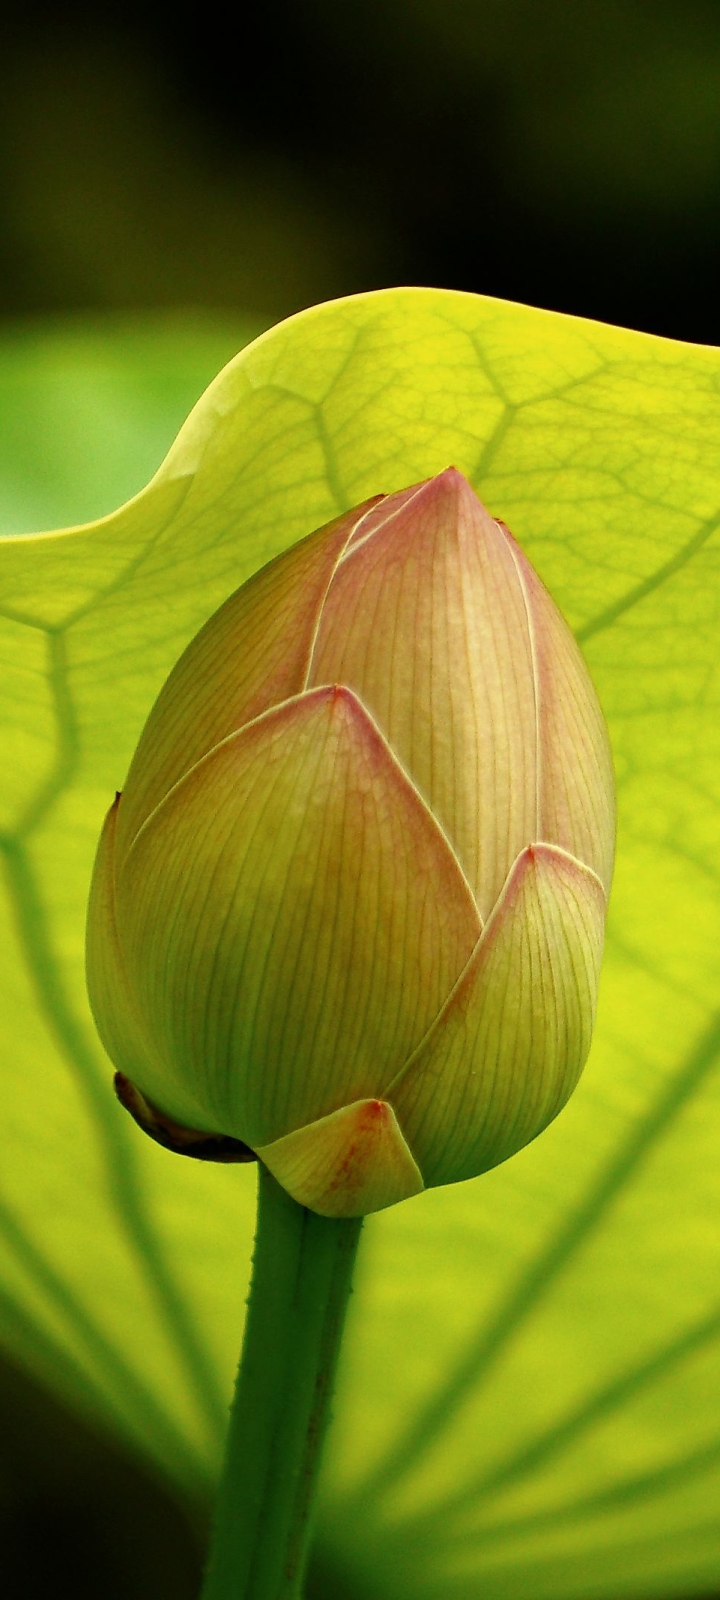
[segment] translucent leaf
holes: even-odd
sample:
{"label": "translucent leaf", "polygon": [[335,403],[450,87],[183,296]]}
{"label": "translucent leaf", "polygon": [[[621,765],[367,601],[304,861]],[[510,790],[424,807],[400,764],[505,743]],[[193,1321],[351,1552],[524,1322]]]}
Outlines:
{"label": "translucent leaf", "polygon": [[[96,526],[49,538],[6,540],[0,550],[3,871],[2,952],[3,1159],[0,1180],[0,1334],[7,1348],[68,1397],[92,1409],[198,1493],[213,1475],[240,1328],[255,1202],[253,1169],[186,1162],[150,1145],[112,1101],[109,1069],[90,1025],[82,978],[83,908],[98,829],[162,679],[194,631],[237,584],[287,544],[374,493],[395,490],[455,463],[521,542],[584,646],[609,721],[619,781],[619,848],[596,1038],[581,1086],[560,1118],[535,1144],[483,1178],[414,1198],[367,1224],[327,1467],[315,1588],[385,1600],[458,1600],[666,1594],[720,1584],[720,1228],[720,1015],[718,1011],[720,730],[718,711],[719,353],[452,292],[393,290],[308,311],[251,345],[208,391],[146,492]],[[37,489],[38,524],[66,515],[63,482]],[[25,521],[35,485],[18,470],[12,491]],[[143,403],[152,409],[152,339]]]}

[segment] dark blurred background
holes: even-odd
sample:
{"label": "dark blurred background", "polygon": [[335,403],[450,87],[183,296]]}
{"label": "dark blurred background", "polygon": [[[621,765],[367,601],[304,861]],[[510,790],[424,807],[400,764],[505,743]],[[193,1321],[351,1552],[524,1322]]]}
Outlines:
{"label": "dark blurred background", "polygon": [[481,291],[699,341],[720,339],[717,280],[720,257],[720,9],[715,0],[347,0],[273,0],[243,9],[199,5],[162,18],[143,6],[90,6],[67,0],[61,10],[27,1],[0,19],[0,314],[164,306],[238,307],[269,320],[325,297],[408,281]]}
{"label": "dark blurred background", "polygon": [[[399,283],[437,285],[497,295],[690,340],[720,343],[720,8],[715,0],[299,0],[275,0],[228,12],[207,4],[160,17],[143,6],[40,5],[29,1],[0,15],[0,326],[86,312],[208,311],[262,325],[323,298]],[[191,1600],[197,1591],[203,1530],[149,1475],[7,1367],[0,1369],[0,1538],[4,1600],[34,1600],[68,1590],[79,1600]],[[350,1600],[340,1576],[316,1572],[314,1593],[326,1600]]]}

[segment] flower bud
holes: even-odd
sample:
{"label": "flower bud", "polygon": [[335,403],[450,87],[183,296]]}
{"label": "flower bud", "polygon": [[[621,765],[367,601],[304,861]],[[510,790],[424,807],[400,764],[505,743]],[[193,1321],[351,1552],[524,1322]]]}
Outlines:
{"label": "flower bud", "polygon": [[100,840],[88,913],[88,986],[99,1032],[122,1077],[124,1102],[166,1143],[174,1138],[191,1153],[257,1154],[295,1199],[324,1215],[351,1216],[382,1208],[430,1186],[469,1178],[504,1160],[537,1135],[563,1106],[579,1077],[590,1046],[614,845],[613,778],[606,728],[584,661],[562,617],[507,528],[491,518],[461,474],[451,468],[433,479],[355,509],[278,557],[229,598],[190,644],[159,695]]}

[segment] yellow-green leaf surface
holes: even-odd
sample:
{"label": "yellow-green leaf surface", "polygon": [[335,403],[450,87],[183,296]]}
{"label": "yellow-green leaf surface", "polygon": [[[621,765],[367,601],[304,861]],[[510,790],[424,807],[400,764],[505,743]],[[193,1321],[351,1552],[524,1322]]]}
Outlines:
{"label": "yellow-green leaf surface", "polygon": [[[399,489],[454,462],[519,539],[583,643],[609,722],[619,782],[619,848],[595,1044],[581,1086],[559,1120],[526,1151],[477,1181],[421,1195],[368,1222],[345,1350],[319,1533],[318,1584],[368,1600],[462,1600],[686,1593],[720,1584],[720,985],[720,719],[718,715],[720,353],[457,293],[398,289],[316,308],[269,332],[232,362],[201,401],[147,490],[96,525],[0,545],[3,904],[1,1006],[3,1140],[0,1173],[0,1329],[5,1346],[64,1394],[104,1418],[190,1489],[202,1490],[216,1470],[222,1417],[237,1349],[250,1254],[255,1182],[252,1168],[205,1167],[154,1148],[112,1101],[109,1066],[92,1030],[82,980],[83,911],[97,834],[155,694],[182,647],[229,591],[290,542],[374,493]],[[2,458],[23,518],[55,434],[40,423],[25,477]],[[66,514],[61,474],[37,493],[40,525],[57,487],[58,515]],[[152,411],[153,366],[132,401]],[[117,409],[132,430],[131,398],[118,390]]]}

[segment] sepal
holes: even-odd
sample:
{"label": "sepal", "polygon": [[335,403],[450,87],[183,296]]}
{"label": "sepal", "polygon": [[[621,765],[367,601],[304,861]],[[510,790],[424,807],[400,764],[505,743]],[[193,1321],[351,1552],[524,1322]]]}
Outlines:
{"label": "sepal", "polygon": [[256,1151],[276,1179],[297,1202],[326,1217],[358,1217],[387,1208],[424,1190],[423,1178],[403,1136],[393,1108],[383,1100],[367,1099],[344,1107]]}

